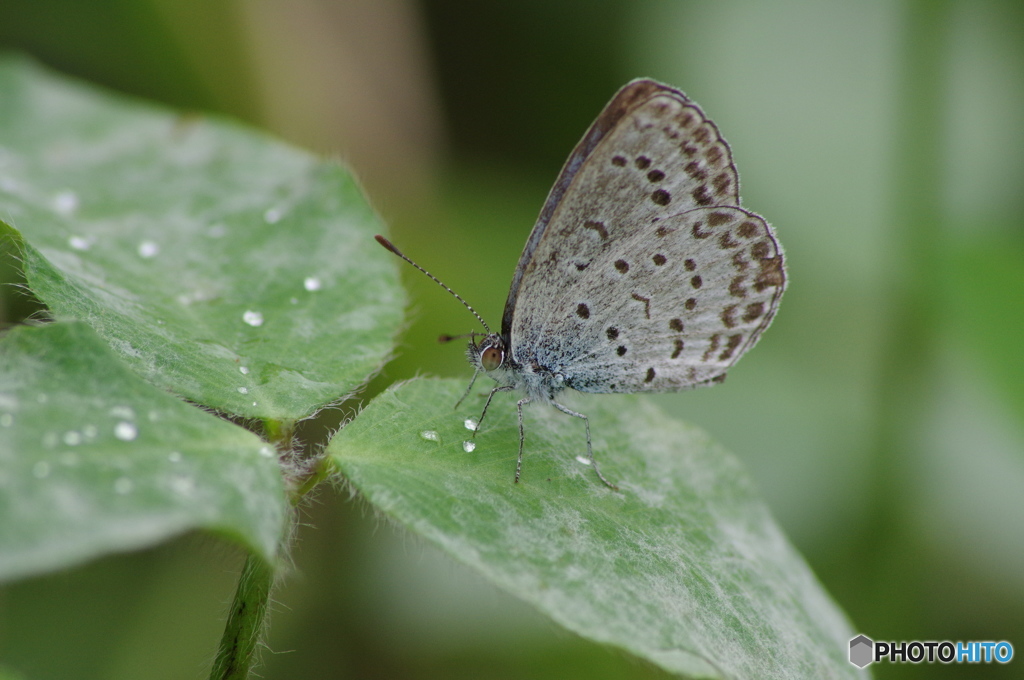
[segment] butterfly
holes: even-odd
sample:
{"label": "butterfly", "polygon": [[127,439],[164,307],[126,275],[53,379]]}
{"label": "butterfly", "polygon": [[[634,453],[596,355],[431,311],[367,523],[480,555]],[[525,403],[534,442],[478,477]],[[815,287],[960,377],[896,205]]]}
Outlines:
{"label": "butterfly", "polygon": [[475,371],[467,395],[481,372],[495,380],[478,422],[482,423],[494,394],[511,390],[523,395],[517,402],[520,439],[515,481],[520,480],[525,439],[523,405],[542,401],[586,424],[587,460],[605,486],[617,488],[603,476],[593,455],[589,419],[555,400],[566,388],[589,393],[671,392],[722,383],[728,369],[752,348],[775,315],[787,281],[783,253],[773,229],[761,216],[740,207],[738,174],[729,147],[714,124],[693,101],[676,88],[648,79],[637,79],[620,88],[571,153],[548,196],[516,266],[498,334],[494,332],[465,300],[379,235],[375,239],[456,296],[478,318],[486,333],[473,333],[466,354]]}

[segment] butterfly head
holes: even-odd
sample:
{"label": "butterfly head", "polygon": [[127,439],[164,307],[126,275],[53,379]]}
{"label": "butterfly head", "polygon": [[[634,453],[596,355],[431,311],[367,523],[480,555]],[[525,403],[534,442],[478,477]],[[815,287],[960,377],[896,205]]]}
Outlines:
{"label": "butterfly head", "polygon": [[478,369],[488,373],[495,371],[505,366],[506,360],[506,344],[500,335],[492,333],[487,335],[478,343],[474,339],[468,344],[467,355],[471,364]]}

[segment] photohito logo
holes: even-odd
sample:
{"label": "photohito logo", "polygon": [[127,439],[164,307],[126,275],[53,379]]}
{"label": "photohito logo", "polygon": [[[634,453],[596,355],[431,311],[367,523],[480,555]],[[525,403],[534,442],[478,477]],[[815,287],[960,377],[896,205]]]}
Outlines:
{"label": "photohito logo", "polygon": [[972,641],[968,642],[932,641],[888,642],[872,640],[864,635],[859,635],[849,641],[849,662],[861,669],[872,663],[884,660],[895,663],[905,663],[938,662],[946,664],[953,663],[1007,663],[1012,660],[1014,652],[1012,644],[1006,641]]}

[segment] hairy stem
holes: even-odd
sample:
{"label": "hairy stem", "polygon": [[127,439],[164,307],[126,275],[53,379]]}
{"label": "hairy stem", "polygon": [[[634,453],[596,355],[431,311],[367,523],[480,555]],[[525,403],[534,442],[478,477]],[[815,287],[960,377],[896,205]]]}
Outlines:
{"label": "hairy stem", "polygon": [[217,655],[210,676],[211,680],[245,680],[258,660],[258,647],[264,626],[270,594],[274,583],[275,569],[261,558],[250,554],[247,558],[242,571]]}

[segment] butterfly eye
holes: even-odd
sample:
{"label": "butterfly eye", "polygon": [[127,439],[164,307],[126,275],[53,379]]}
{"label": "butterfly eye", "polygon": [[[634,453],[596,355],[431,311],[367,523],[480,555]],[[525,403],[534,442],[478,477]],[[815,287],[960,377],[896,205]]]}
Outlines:
{"label": "butterfly eye", "polygon": [[503,358],[503,352],[495,347],[488,347],[481,355],[481,364],[486,371],[493,371],[501,365]]}

